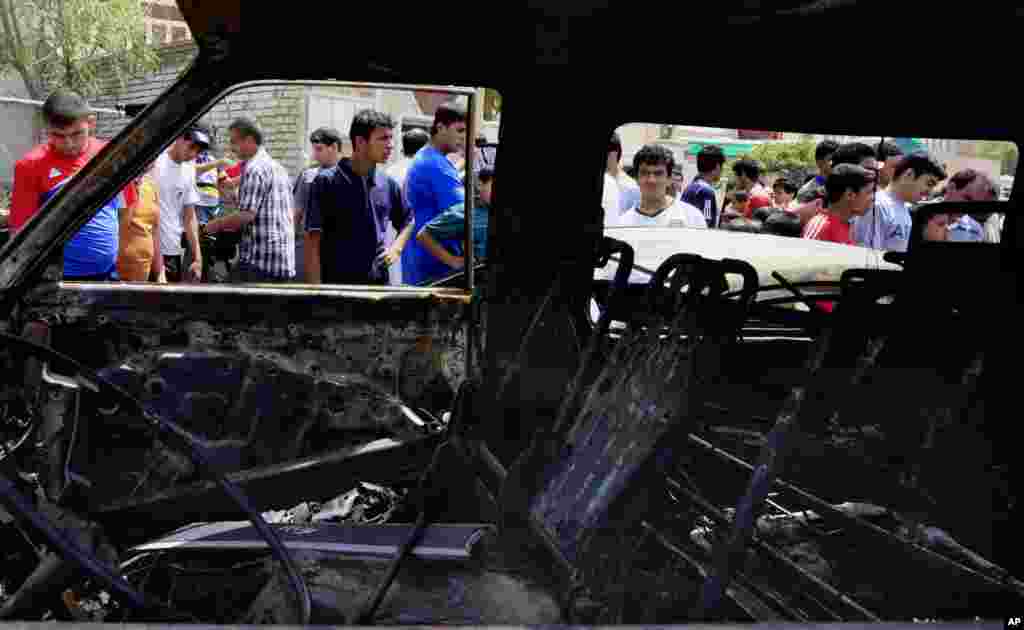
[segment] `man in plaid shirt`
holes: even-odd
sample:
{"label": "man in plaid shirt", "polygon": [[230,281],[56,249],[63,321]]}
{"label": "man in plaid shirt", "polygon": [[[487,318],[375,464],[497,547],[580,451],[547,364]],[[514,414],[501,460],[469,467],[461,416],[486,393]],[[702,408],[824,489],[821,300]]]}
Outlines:
{"label": "man in plaid shirt", "polygon": [[291,183],[287,171],[262,148],[263,134],[254,122],[245,118],[238,118],[229,127],[232,148],[245,163],[239,190],[239,212],[210,221],[206,226],[206,233],[213,234],[219,231],[243,231],[239,249],[239,263],[233,274],[233,281],[246,283],[261,282],[291,282],[295,275],[294,215]]}

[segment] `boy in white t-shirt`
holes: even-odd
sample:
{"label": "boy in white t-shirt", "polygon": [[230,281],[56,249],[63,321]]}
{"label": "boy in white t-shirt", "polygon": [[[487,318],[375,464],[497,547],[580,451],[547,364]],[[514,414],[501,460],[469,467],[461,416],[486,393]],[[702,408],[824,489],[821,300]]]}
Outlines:
{"label": "boy in white t-shirt", "polygon": [[677,199],[669,193],[670,178],[674,165],[674,157],[671,151],[663,146],[651,144],[643,146],[634,158],[641,195],[640,202],[621,215],[615,225],[629,226],[684,227],[707,229],[707,224],[701,211],[692,205]]}

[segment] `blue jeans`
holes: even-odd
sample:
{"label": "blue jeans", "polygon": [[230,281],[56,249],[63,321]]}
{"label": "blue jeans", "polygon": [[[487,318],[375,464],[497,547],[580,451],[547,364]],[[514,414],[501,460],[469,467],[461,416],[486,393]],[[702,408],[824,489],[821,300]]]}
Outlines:
{"label": "blue jeans", "polygon": [[223,205],[209,206],[203,206],[197,205],[195,207],[196,215],[198,223],[204,225],[214,218],[218,217],[223,211]]}

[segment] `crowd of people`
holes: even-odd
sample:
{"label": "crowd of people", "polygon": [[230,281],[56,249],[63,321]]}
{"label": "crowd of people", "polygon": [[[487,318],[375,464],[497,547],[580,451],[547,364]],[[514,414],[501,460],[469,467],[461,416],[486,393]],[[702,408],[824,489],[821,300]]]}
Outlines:
{"label": "crowd of people", "polygon": [[[493,156],[482,137],[467,148],[466,109],[452,101],[437,108],[430,131],[413,129],[402,135],[403,157],[388,168],[395,141],[395,121],[386,113],[367,108],[354,114],[348,134],[352,155],[344,158],[342,133],[333,128],[317,128],[309,138],[314,165],[293,178],[266,150],[264,132],[249,118],[236,118],[228,128],[233,159],[214,157],[210,130],[201,125],[189,126],[138,178],[98,211],[64,247],[64,278],[75,280],[117,280],[168,283],[215,281],[423,285],[452,274],[466,265],[464,177],[476,177],[479,198],[468,201],[473,213],[475,257],[486,258],[488,217],[494,179]],[[836,242],[887,251],[907,251],[915,209],[929,200],[981,201],[998,199],[998,188],[987,175],[970,169],[948,176],[944,167],[926,152],[903,153],[897,145],[821,142],[816,149],[817,174],[800,180],[784,174],[769,182],[759,163],[746,157],[732,164],[732,181],[722,201],[717,191],[727,159],[721,147],[707,144],[696,156],[697,176],[687,184],[671,150],[655,143],[644,146],[635,154],[630,172],[622,167],[622,142],[614,133],[608,149],[602,201],[607,225],[681,227],[763,233]],[[43,103],[48,139],[16,162],[9,225],[18,229],[105,145],[94,136],[95,116],[81,95],[58,89]],[[986,216],[983,224],[969,214],[930,213],[920,237],[930,240],[998,242],[1003,215]],[[215,261],[223,261],[226,273],[218,273]]]}
{"label": "crowd of people", "polygon": [[[920,204],[938,201],[996,201],[999,189],[988,175],[969,168],[948,176],[943,165],[923,150],[905,154],[895,143],[883,142],[876,147],[857,142],[841,145],[828,139],[818,144],[815,156],[818,173],[801,180],[783,174],[769,184],[759,162],[745,157],[732,163],[733,180],[719,207],[718,187],[727,159],[721,146],[705,145],[696,156],[698,175],[685,187],[681,169],[669,148],[656,144],[645,145],[633,156],[632,173],[635,179],[622,168],[622,144],[616,133],[610,140],[602,200],[606,226],[650,226],[719,229],[821,240],[901,253],[908,250],[915,213]],[[984,225],[968,213],[930,213],[920,227],[922,240],[998,243],[1004,216],[999,213],[986,214]]]}
{"label": "crowd of people", "polygon": [[[474,217],[474,254],[481,259],[486,256],[486,228],[494,176],[493,153],[485,150],[486,138],[477,138],[466,159],[467,110],[454,101],[438,107],[430,132],[415,128],[402,135],[404,158],[387,168],[393,150],[395,121],[386,113],[367,108],[354,114],[350,129],[351,157],[342,157],[343,138],[337,129],[317,128],[309,138],[315,164],[294,178],[266,151],[264,131],[250,118],[237,118],[228,127],[231,151],[238,160],[214,157],[210,130],[199,124],[186,128],[163,153],[76,233],[64,248],[64,278],[70,280],[113,280],[169,283],[217,281],[213,258],[230,264],[229,281],[246,283],[425,284],[461,270],[465,263],[465,176],[477,178],[479,197],[469,201]],[[42,105],[48,138],[15,164],[10,227],[15,232],[106,144],[94,137],[96,116],[81,95],[58,89]]]}

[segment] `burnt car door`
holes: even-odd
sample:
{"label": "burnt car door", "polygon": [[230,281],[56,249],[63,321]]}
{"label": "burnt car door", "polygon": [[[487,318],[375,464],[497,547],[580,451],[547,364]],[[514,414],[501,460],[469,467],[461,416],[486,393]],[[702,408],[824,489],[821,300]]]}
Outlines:
{"label": "burnt car door", "polygon": [[[471,289],[385,286],[170,284],[66,282],[61,279],[60,243],[90,215],[90,208],[109,186],[141,170],[174,137],[175,125],[212,107],[240,86],[214,93],[198,62],[187,77],[152,105],[52,203],[45,207],[5,250],[1,265],[7,286],[4,296],[9,331],[61,352],[165,418],[174,419],[222,472],[230,475],[252,494],[259,509],[290,507],[300,486],[303,499],[322,501],[338,496],[362,479],[385,483],[414,478],[423,468],[444,427],[443,417],[466,374],[466,324],[474,308]],[[106,523],[132,523],[130,538],[140,540],[196,520],[240,516],[235,507],[226,504],[182,453],[154,436],[143,416],[92,389],[73,387],[74,378],[44,357],[29,358],[10,346],[3,397],[9,410],[5,418],[5,444],[9,446],[33,424],[44,438],[34,453],[42,482],[56,498],[74,490]]]}

